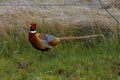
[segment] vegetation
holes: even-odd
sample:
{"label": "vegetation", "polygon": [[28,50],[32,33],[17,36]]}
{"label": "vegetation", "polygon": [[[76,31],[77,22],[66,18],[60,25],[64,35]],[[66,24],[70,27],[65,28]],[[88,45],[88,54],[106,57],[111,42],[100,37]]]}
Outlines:
{"label": "vegetation", "polygon": [[[29,29],[25,29],[25,32],[21,34],[18,32],[18,28],[14,27],[10,29],[3,27],[1,31],[4,34],[1,34],[0,43],[0,80],[119,80],[120,78],[120,69],[119,71],[120,65],[120,58],[119,54],[120,50],[118,45],[116,45],[116,40],[106,40],[98,44],[95,43],[94,45],[85,46],[83,43],[84,39],[82,42],[79,40],[75,41],[65,42],[62,43],[52,50],[47,52],[41,52],[37,50],[34,49],[30,44],[28,40],[28,35]],[[52,25],[54,27],[54,31],[53,28],[49,25],[43,24],[41,28],[40,27],[40,31],[38,27],[38,32],[42,32],[51,34],[56,35],[59,33],[59,36],[68,35],[72,35],[74,32],[71,28],[66,28],[60,25],[58,26],[60,27],[55,27]],[[67,30],[63,35],[62,31],[66,30],[67,29]],[[89,39],[92,40],[96,40],[94,39]],[[67,34],[70,33],[72,34]]]}
{"label": "vegetation", "polygon": [[[86,6],[81,5],[82,6],[51,6],[53,7],[46,6],[21,6],[23,7],[18,6],[14,7],[15,6],[1,6],[0,9],[0,80],[120,80],[120,52],[119,29],[119,25],[116,26],[116,22],[113,21],[109,15],[102,10],[102,8],[96,6],[94,7]],[[56,47],[52,50],[47,52],[42,52],[35,49],[31,46],[28,40],[29,26],[27,25],[29,25],[31,21],[33,21],[37,23],[37,31],[41,33],[46,33],[51,34],[57,37],[72,36],[77,36],[95,34],[104,34],[106,38],[105,40],[102,40],[98,38],[92,38],[88,39],[76,40],[68,42],[63,42]],[[116,18],[119,18],[119,5],[118,0],[104,0],[106,4],[110,2],[108,1],[112,1],[109,3],[113,3],[109,10],[114,14]],[[17,1],[22,3],[24,2],[28,4],[29,4],[29,1],[36,2],[45,2],[49,0],[18,0]],[[10,3],[14,2],[14,0],[1,0],[0,3]],[[80,3],[85,1],[96,3],[96,0],[81,0]],[[55,2],[54,1],[59,4],[59,0],[50,0],[51,2]],[[78,0],[71,0],[71,2],[75,2],[76,3],[80,1]],[[61,0],[60,2],[64,2],[64,0]],[[69,0],[67,0],[66,3],[69,2]]]}

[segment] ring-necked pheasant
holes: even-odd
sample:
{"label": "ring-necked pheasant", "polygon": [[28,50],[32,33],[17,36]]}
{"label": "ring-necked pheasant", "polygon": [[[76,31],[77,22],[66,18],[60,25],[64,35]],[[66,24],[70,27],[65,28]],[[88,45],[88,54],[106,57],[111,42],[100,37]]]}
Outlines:
{"label": "ring-necked pheasant", "polygon": [[51,49],[61,42],[62,41],[69,40],[80,39],[94,37],[98,36],[105,37],[101,34],[87,36],[83,36],[73,37],[68,37],[58,38],[48,34],[38,33],[36,31],[36,24],[35,23],[31,23],[30,25],[29,40],[33,47],[37,49],[42,51],[46,51]]}

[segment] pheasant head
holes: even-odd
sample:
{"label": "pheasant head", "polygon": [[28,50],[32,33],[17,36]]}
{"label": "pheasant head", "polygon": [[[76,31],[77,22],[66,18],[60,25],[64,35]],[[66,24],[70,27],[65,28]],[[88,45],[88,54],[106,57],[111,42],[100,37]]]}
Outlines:
{"label": "pheasant head", "polygon": [[30,26],[30,33],[36,33],[36,23],[31,23]]}

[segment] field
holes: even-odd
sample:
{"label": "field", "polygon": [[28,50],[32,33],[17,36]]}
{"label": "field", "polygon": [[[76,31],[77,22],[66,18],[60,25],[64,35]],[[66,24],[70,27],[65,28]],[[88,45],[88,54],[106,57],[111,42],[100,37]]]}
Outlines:
{"label": "field", "polygon": [[[0,6],[0,62],[0,80],[120,80],[120,52],[119,31],[119,27],[113,19],[98,6],[89,8],[85,6],[81,5],[82,6],[60,6],[42,7],[34,6],[36,7],[26,6],[15,6],[17,7],[11,6]],[[42,52],[35,49],[31,46],[28,40],[29,26],[30,22],[33,21],[37,23],[37,32],[42,33],[46,33],[51,34],[57,37],[72,36],[81,36],[95,34],[103,34],[106,38],[103,40],[96,38],[84,39],[80,40],[66,41],[61,43],[56,47],[52,50],[47,52]],[[119,20],[120,15],[119,14],[119,7],[114,5],[109,9],[113,14]],[[81,4],[81,1],[84,3],[92,3],[95,1],[93,0],[85,0],[85,2],[83,0],[77,2]],[[5,3],[9,2],[10,3],[14,2],[14,0],[1,0],[0,3]],[[37,0],[34,2],[40,3],[44,3],[44,0]],[[33,0],[23,0],[24,1],[27,5],[29,1],[35,1]],[[53,3],[55,1],[53,0],[49,0]],[[106,0],[106,3],[109,3],[108,0]],[[118,1],[116,0],[109,0],[110,1]],[[57,1],[58,3],[62,3],[62,2]],[[18,2],[23,1],[19,0],[18,1]],[[78,0],[73,0],[76,1]]]}

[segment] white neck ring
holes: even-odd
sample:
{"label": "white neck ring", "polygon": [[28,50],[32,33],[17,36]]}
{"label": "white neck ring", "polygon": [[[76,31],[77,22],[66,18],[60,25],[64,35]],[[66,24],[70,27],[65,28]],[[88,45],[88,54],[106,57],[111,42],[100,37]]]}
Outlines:
{"label": "white neck ring", "polygon": [[36,33],[36,31],[30,31],[30,33]]}

